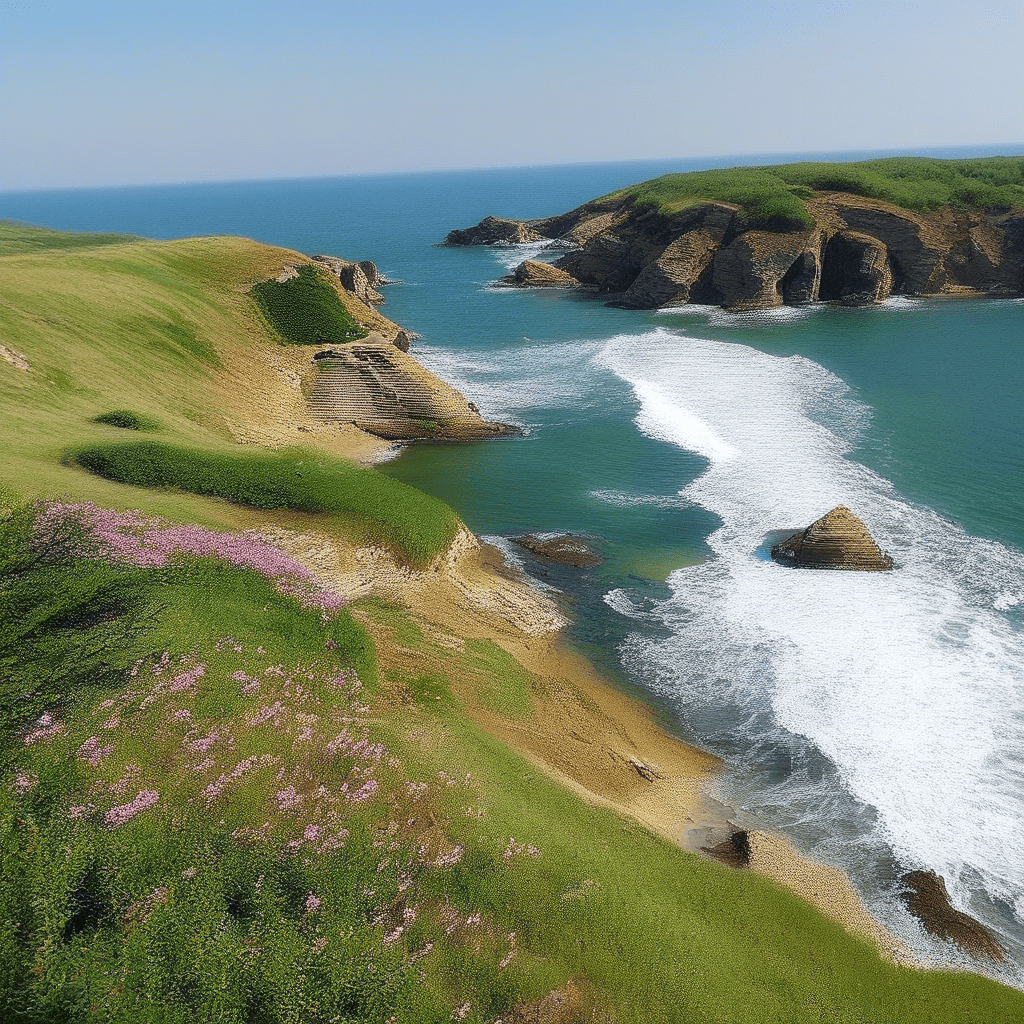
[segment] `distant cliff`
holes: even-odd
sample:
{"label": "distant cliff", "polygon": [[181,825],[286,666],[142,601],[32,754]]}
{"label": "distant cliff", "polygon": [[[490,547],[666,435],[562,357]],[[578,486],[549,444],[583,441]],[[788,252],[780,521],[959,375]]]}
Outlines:
{"label": "distant cliff", "polygon": [[1024,158],[957,161],[900,158],[852,164],[801,164],[670,175],[599,198],[563,215],[537,220],[484,219],[477,227],[450,232],[446,245],[514,244],[549,239],[565,247],[550,273],[532,260],[503,280],[509,287],[564,286],[605,293],[614,305],[642,309],[691,302],[741,310],[828,301],[857,306],[882,301],[890,295],[976,294],[1007,296],[1024,295]]}

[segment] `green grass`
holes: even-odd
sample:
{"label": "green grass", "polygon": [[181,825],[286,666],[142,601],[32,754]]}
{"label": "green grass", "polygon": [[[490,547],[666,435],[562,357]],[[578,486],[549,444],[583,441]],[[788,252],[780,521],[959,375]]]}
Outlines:
{"label": "green grass", "polygon": [[971,209],[1024,206],[1024,157],[999,157],[970,160],[940,160],[928,158],[900,157],[849,163],[802,163],[757,167],[744,167],[667,175],[627,188],[612,195],[631,195],[638,204],[672,214],[703,201],[714,200],[739,204],[746,226],[776,230],[798,230],[813,226],[803,201],[817,191],[842,191],[882,200],[922,213],[948,206]]}
{"label": "green grass", "polygon": [[133,486],[171,488],[219,498],[258,509],[287,510],[329,515],[354,526],[363,540],[384,544],[415,565],[423,566],[448,547],[458,531],[458,520],[447,504],[373,470],[300,452],[237,454],[204,451],[150,441],[93,445],[74,451],[74,462],[100,476]]}
{"label": "green grass", "polygon": [[102,233],[60,232],[5,220],[0,220],[0,255],[36,252],[47,250],[62,250],[124,244],[138,241],[137,236]]}
{"label": "green grass", "polygon": [[130,410],[118,409],[94,417],[94,422],[124,429],[139,431],[154,431],[159,429],[159,422],[149,417],[143,416]]}
{"label": "green grass", "polygon": [[[468,772],[477,793],[465,813],[452,815],[449,833],[468,853],[435,896],[477,908],[503,930],[515,931],[521,947],[539,959],[532,969],[538,984],[561,984],[571,977],[591,986],[616,1024],[723,1021],[936,1022],[1014,1021],[1024,1008],[1024,995],[975,975],[917,971],[882,962],[868,944],[851,936],[787,890],[753,873],[733,871],[680,850],[613,812],[584,803],[469,720],[445,677],[434,671],[405,684],[418,710],[388,725],[395,738],[408,737],[403,757],[411,772]],[[510,675],[522,680],[530,675],[509,656],[494,658],[495,647],[470,640],[466,646],[483,693],[507,691]],[[540,856],[518,852],[505,859],[511,836],[520,847],[535,846]],[[379,606],[372,611],[379,622],[388,612]],[[394,628],[402,628],[401,615],[395,612]]]}
{"label": "green grass", "polygon": [[481,704],[490,710],[511,720],[525,720],[531,716],[533,709],[533,691],[540,685],[540,681],[521,666],[508,652],[492,641],[484,639],[470,639],[465,642],[465,651],[461,667],[468,675],[476,677],[478,698]]}
{"label": "green grass", "polygon": [[337,293],[318,268],[305,264],[298,268],[298,276],[281,282],[274,280],[258,283],[251,292],[268,320],[285,344],[310,345],[343,343],[366,337],[367,332],[358,325],[341,301]]}

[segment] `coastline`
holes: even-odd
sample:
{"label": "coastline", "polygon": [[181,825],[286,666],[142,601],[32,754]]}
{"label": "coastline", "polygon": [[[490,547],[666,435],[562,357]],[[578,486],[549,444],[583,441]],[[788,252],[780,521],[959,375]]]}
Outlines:
{"label": "coastline", "polygon": [[[356,614],[374,636],[383,672],[420,673],[443,669],[443,652],[462,651],[467,640],[496,643],[533,677],[534,712],[527,721],[512,721],[488,708],[468,684],[452,682],[470,718],[586,802],[613,810],[692,855],[711,857],[708,850],[733,835],[732,811],[708,792],[724,763],[716,756],[675,737],[657,723],[653,706],[620,690],[570,645],[563,634],[568,621],[551,598],[505,561],[501,553],[464,529],[450,550],[421,572],[399,565],[382,549],[356,548],[322,534],[270,528],[260,535],[289,553],[356,604],[363,598],[382,600],[402,607],[435,648],[426,654],[398,644],[363,611]],[[849,932],[872,944],[885,959],[908,966],[924,967],[914,952],[870,914],[842,869],[804,856],[782,834],[760,829],[749,833],[750,855],[746,868],[792,891]]]}

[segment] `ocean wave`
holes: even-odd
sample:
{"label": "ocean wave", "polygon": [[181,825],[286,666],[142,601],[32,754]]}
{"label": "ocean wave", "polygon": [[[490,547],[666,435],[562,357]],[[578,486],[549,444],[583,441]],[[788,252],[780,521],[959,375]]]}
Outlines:
{"label": "ocean wave", "polygon": [[478,355],[430,345],[419,345],[416,349],[417,358],[429,369],[448,382],[477,404],[484,418],[504,420],[525,428],[529,427],[529,412],[537,408],[584,409],[597,401],[597,381],[593,372],[593,359],[603,342],[579,341],[539,342],[525,337],[520,344],[488,351],[486,361]]}
{"label": "ocean wave", "polygon": [[600,489],[589,492],[590,496],[606,504],[623,507],[647,506],[661,508],[682,508],[688,504],[678,495],[659,495],[638,493],[608,489]]}
{"label": "ocean wave", "polygon": [[[630,669],[686,709],[729,701],[749,740],[799,756],[805,742],[826,756],[863,809],[877,840],[892,849],[904,864],[931,868],[945,876],[955,903],[968,910],[982,888],[987,898],[1018,904],[1024,895],[1024,844],[1019,841],[1024,808],[1024,651],[1020,633],[998,608],[1024,589],[1024,554],[995,542],[975,538],[930,510],[902,500],[888,481],[848,457],[869,412],[842,380],[803,357],[779,358],[742,345],[693,338],[662,330],[608,341],[596,359],[631,385],[641,407],[635,422],[645,433],[704,455],[710,465],[680,496],[717,514],[723,525],[708,539],[715,558],[671,574],[672,596],[656,609],[667,640],[632,638],[623,652]],[[841,502],[858,513],[898,567],[890,574],[800,572],[779,566],[763,557],[764,537],[774,530],[801,528]],[[791,803],[797,821],[820,797],[807,791],[813,776],[795,773]]]}

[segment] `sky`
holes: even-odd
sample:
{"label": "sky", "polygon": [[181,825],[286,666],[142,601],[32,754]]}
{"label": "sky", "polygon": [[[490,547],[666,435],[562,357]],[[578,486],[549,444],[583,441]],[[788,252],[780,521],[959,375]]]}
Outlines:
{"label": "sky", "polygon": [[0,0],[0,190],[72,186],[249,179],[743,154],[924,148],[948,145],[1024,144],[1024,3],[982,0],[728,2],[640,0],[515,0],[511,2],[328,0],[130,2],[103,0],[34,3]]}

